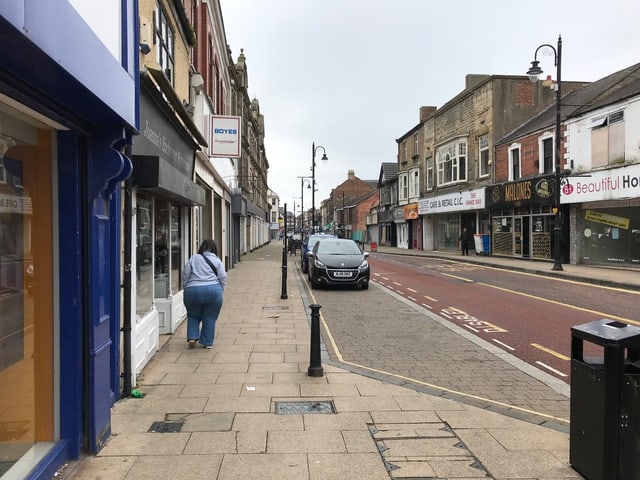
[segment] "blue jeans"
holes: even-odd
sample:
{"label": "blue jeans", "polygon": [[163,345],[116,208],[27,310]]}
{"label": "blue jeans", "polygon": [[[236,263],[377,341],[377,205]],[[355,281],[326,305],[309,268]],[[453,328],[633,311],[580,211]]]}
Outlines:
{"label": "blue jeans", "polygon": [[187,340],[198,340],[200,344],[210,347],[213,343],[215,331],[215,325],[222,307],[223,301],[223,291],[219,284],[209,285],[189,287],[184,290],[184,302],[187,312]]}

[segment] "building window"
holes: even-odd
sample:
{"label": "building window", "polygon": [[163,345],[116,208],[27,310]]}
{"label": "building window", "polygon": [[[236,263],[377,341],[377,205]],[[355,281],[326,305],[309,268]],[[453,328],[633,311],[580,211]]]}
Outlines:
{"label": "building window", "polygon": [[520,145],[518,144],[509,148],[509,176],[508,180],[513,181],[521,179],[520,156]]}
{"label": "building window", "polygon": [[438,183],[441,186],[466,180],[466,173],[467,145],[466,140],[458,140],[438,148],[437,159]]}
{"label": "building window", "polygon": [[412,169],[409,173],[409,197],[415,197],[419,196],[420,192],[419,175],[419,169]]}
{"label": "building window", "polygon": [[541,138],[539,145],[540,158],[539,161],[540,165],[539,172],[542,173],[552,173],[554,170],[554,140],[552,136],[548,136],[545,138]]}
{"label": "building window", "polygon": [[407,143],[405,140],[402,144],[402,156],[401,161],[404,163],[408,162],[407,161]]}
{"label": "building window", "polygon": [[414,156],[418,156],[419,154],[419,147],[418,138],[418,134],[414,134]]}
{"label": "building window", "polygon": [[592,167],[599,167],[625,162],[625,150],[624,111],[619,111],[607,115],[598,117],[592,120],[591,125],[592,130],[591,135]]}
{"label": "building window", "polygon": [[426,160],[426,189],[431,191],[434,187],[434,172],[433,157],[428,157]]}
{"label": "building window", "polygon": [[409,195],[408,188],[408,175],[407,173],[403,173],[398,176],[400,188],[399,186],[399,200],[402,201],[406,201],[407,200]]}
{"label": "building window", "polygon": [[479,137],[479,176],[482,177],[490,175],[490,159],[489,138],[489,134],[485,134]]}
{"label": "building window", "polygon": [[166,14],[161,8],[159,3],[156,3],[156,8],[154,14],[154,26],[155,32],[154,41],[157,46],[156,51],[156,60],[173,86],[174,80],[174,34],[169,24]]}

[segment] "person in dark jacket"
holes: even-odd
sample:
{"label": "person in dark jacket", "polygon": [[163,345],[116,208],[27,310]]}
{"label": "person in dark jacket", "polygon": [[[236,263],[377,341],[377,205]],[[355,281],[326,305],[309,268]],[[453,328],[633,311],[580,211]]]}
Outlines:
{"label": "person in dark jacket", "polygon": [[469,248],[472,242],[472,238],[471,234],[468,230],[467,227],[463,227],[459,240],[459,244],[461,251],[462,255],[469,255]]}
{"label": "person in dark jacket", "polygon": [[227,281],[227,277],[224,265],[217,255],[218,251],[215,242],[211,239],[207,239],[202,242],[197,254],[193,255],[184,266],[182,273],[182,279],[184,291],[184,302],[187,312],[187,341],[190,348],[195,347],[197,342],[207,349],[212,348],[215,332],[215,325],[223,304],[223,292]]}

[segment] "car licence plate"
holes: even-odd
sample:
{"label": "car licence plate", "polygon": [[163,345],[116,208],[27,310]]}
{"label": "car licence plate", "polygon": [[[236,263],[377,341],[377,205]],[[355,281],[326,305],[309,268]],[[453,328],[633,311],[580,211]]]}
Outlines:
{"label": "car licence plate", "polygon": [[335,277],[347,278],[351,278],[352,276],[352,272],[346,271],[336,271],[334,274]]}

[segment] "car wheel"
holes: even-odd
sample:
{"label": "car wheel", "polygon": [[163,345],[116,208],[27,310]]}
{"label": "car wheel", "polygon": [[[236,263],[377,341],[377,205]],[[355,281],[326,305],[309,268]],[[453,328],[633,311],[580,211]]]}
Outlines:
{"label": "car wheel", "polygon": [[368,283],[364,283],[363,285],[362,283],[362,289],[364,290],[368,290],[369,286],[369,284]]}
{"label": "car wheel", "polygon": [[316,289],[318,286],[319,285],[312,276],[309,276],[309,279],[312,289]]}

